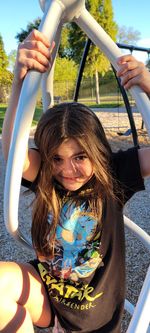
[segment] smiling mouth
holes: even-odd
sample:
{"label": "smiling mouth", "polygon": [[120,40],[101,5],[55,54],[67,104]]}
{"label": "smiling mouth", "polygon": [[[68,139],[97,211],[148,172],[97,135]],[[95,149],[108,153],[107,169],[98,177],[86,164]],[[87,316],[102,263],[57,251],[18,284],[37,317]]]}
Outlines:
{"label": "smiling mouth", "polygon": [[81,182],[81,178],[79,176],[77,177],[70,177],[60,176],[59,178],[61,182],[72,183],[74,183]]}
{"label": "smiling mouth", "polygon": [[62,177],[63,180],[68,181],[78,181],[76,180],[80,177],[73,177],[75,178],[67,177]]}

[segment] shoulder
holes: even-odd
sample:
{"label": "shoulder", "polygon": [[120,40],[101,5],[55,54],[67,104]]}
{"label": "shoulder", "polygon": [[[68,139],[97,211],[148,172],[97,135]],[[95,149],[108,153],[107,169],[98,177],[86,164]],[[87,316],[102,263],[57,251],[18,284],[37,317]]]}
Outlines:
{"label": "shoulder", "polygon": [[144,178],[150,176],[150,148],[148,147],[144,148],[142,148],[138,150],[139,164],[140,162],[141,173]]}
{"label": "shoulder", "polygon": [[112,164],[113,174],[116,179],[119,183],[124,192],[124,195],[126,199],[125,201],[129,200],[129,199],[135,192],[140,191],[145,189],[144,184],[143,176],[141,170],[139,155],[139,149],[134,147],[124,151],[121,150],[116,153],[113,153],[112,158]]}
{"label": "shoulder", "polygon": [[[122,173],[127,171],[130,172],[138,170],[143,178],[150,176],[150,147],[142,148],[139,149],[134,147],[122,152],[121,150],[116,153],[113,153],[113,164],[116,170]],[[129,169],[129,165],[132,165],[132,170],[127,170]]]}
{"label": "shoulder", "polygon": [[131,171],[131,167],[129,170],[129,164],[130,166],[132,162],[132,166],[139,167],[139,163],[138,148],[132,147],[134,148],[130,148],[124,151],[122,150],[117,151],[119,152],[113,153],[112,152],[112,156],[113,168],[114,168],[116,173],[119,174],[123,172],[127,172]]}

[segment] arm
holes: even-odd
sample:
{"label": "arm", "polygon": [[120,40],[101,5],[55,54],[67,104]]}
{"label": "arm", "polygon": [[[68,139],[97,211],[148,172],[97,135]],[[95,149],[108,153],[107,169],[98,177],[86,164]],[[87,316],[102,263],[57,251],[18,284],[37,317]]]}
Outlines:
{"label": "arm", "polygon": [[[49,49],[50,45],[47,39],[43,34],[36,30],[33,30],[25,40],[19,45],[17,55],[14,74],[14,78],[12,86],[12,90],[10,98],[3,125],[2,136],[2,147],[5,160],[7,160],[11,138],[15,116],[22,85],[24,78],[29,70],[32,69],[36,70],[42,73],[46,72],[50,66],[50,55],[51,53]],[[37,151],[27,149],[27,152],[23,170],[23,177],[33,182],[37,174],[40,166],[40,157]]]}
{"label": "arm", "polygon": [[[146,68],[142,62],[138,61],[131,55],[127,55],[120,57],[118,60],[119,69],[117,73],[117,75],[121,78],[121,82],[125,89],[129,89],[130,88],[134,85],[139,85],[143,91],[149,95],[150,97],[150,73],[147,68]],[[150,148],[148,147],[146,148],[142,148],[138,150],[139,159],[142,177],[144,178],[150,176]]]}
{"label": "arm", "polygon": [[140,166],[142,177],[145,178],[150,176],[150,148],[148,147],[144,148],[142,148],[138,150],[138,153]]}

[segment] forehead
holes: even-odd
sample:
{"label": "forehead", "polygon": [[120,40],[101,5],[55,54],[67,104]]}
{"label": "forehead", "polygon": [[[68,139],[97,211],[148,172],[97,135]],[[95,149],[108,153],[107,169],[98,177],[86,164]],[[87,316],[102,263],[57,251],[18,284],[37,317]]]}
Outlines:
{"label": "forehead", "polygon": [[78,142],[78,141],[72,138],[67,138],[69,139],[64,140],[60,146],[56,149],[55,154],[63,156],[66,155],[70,155],[77,154],[81,152],[83,152],[83,148],[81,146]]}

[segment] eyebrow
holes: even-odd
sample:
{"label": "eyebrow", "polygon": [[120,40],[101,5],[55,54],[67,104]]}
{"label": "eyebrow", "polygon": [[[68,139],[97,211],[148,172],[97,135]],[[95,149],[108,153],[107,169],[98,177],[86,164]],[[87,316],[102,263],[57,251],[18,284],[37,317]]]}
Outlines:
{"label": "eyebrow", "polygon": [[[88,154],[84,151],[80,151],[80,152],[74,154],[70,157],[74,157],[85,154],[86,155]],[[57,154],[55,154],[54,157],[60,157],[60,158],[64,156]]]}

